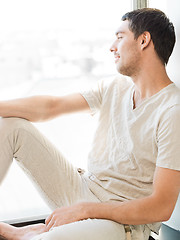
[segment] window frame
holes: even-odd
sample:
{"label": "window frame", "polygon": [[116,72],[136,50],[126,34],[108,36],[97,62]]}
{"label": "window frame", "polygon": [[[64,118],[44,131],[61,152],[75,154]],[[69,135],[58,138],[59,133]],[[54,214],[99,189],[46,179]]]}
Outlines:
{"label": "window frame", "polygon": [[147,0],[132,0],[133,10],[135,10],[141,8],[147,8],[149,4],[149,1]]}

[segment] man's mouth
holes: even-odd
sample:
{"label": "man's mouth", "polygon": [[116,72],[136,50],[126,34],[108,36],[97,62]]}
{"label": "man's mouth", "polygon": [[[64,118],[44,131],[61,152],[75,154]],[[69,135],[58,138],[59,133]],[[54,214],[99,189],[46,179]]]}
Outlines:
{"label": "man's mouth", "polygon": [[115,63],[117,63],[119,61],[120,57],[119,55],[115,55],[114,58],[115,56]]}

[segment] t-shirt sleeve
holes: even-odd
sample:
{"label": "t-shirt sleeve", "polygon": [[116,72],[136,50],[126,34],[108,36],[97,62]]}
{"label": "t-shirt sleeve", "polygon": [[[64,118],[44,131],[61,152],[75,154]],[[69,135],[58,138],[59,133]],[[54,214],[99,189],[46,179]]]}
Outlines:
{"label": "t-shirt sleeve", "polygon": [[120,75],[116,77],[112,79],[113,78],[106,78],[97,82],[93,87],[86,91],[80,91],[80,94],[85,98],[90,108],[92,116],[93,115],[99,111],[101,107],[103,102],[105,99],[109,101],[110,97],[110,95],[112,95],[115,88],[116,88],[118,82],[119,89],[120,88],[122,92],[123,90],[123,89],[128,87],[132,85],[132,82],[131,82],[123,76],[121,75]]}
{"label": "t-shirt sleeve", "polygon": [[91,112],[92,116],[93,115],[98,112],[100,108],[102,103],[103,93],[104,92],[106,87],[105,80],[100,80],[102,81],[99,81],[92,87],[88,90],[81,91],[80,94],[84,97],[88,104],[90,108]]}
{"label": "t-shirt sleeve", "polygon": [[157,131],[157,135],[158,153],[156,165],[160,167],[167,168],[180,171],[180,123],[179,125],[180,119],[180,105],[177,104],[172,107],[169,108],[162,117],[159,123],[159,126]]}

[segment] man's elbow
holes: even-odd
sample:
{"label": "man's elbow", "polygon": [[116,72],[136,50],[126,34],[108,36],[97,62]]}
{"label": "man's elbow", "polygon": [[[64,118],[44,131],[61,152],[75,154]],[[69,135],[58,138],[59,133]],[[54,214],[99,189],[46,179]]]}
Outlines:
{"label": "man's elbow", "polygon": [[159,218],[158,222],[164,222],[169,220],[172,214],[169,214],[169,212],[166,213],[166,211],[164,214],[160,214],[160,220]]}
{"label": "man's elbow", "polygon": [[169,220],[170,219],[174,209],[175,208],[171,209],[173,208],[169,209],[168,206],[164,211],[164,213],[163,213],[161,222],[164,222]]}
{"label": "man's elbow", "polygon": [[175,205],[175,201],[172,201],[172,198],[171,200],[162,198],[163,197],[154,197],[153,195],[152,203],[153,215],[151,215],[154,220],[154,222],[164,222],[169,220],[170,219],[174,209]]}
{"label": "man's elbow", "polygon": [[162,204],[161,207],[159,207],[158,215],[156,215],[157,217],[157,222],[164,222],[169,220],[170,219],[174,209],[174,208],[175,207],[170,204]]}

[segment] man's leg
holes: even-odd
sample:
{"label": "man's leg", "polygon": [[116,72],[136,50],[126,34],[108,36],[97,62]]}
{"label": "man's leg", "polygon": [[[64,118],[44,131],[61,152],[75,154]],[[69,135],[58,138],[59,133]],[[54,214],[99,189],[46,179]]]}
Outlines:
{"label": "man's leg", "polygon": [[93,201],[97,201],[96,197],[90,191],[75,167],[70,164],[58,150],[27,120],[16,118],[6,118],[0,120],[0,182],[2,181],[14,157],[19,165],[31,179],[32,179],[52,210],[60,206],[72,204],[76,202],[82,201],[91,196]]}
{"label": "man's leg", "polygon": [[[0,182],[2,181],[12,161],[13,157],[15,158],[20,166],[35,183],[39,191],[46,201],[53,211],[56,208],[65,205],[69,205],[81,201],[99,201],[91,192],[77,171],[49,141],[28,121],[16,118],[6,118],[0,120]],[[0,224],[0,235],[4,235],[2,233],[4,228],[2,224]]]}
{"label": "man's leg", "polygon": [[130,236],[127,235],[125,231],[124,225],[118,223],[110,220],[102,219],[89,219],[81,221],[80,221],[57,227],[46,233],[43,233],[36,236],[29,240],[93,240],[129,240],[127,239],[136,240],[148,240],[149,238],[150,232],[151,232],[147,225],[142,225],[130,226],[131,232]]}
{"label": "man's leg", "polygon": [[126,240],[124,226],[115,222],[109,220],[101,219],[89,219],[81,221],[80,221],[73,223],[68,224],[58,227],[56,227],[50,231],[46,233],[41,234],[31,239],[32,240]]}
{"label": "man's leg", "polygon": [[131,234],[127,236],[125,230],[124,225],[109,220],[103,219],[88,219],[86,220],[80,221],[53,228],[48,232],[43,232],[43,226],[39,224],[39,226],[33,225],[31,230],[30,226],[24,229],[24,231],[21,238],[18,231],[18,238],[15,238],[16,231],[12,229],[15,233],[12,240],[17,240],[15,239],[22,240],[93,240],[130,240],[148,240],[151,232],[147,225],[142,225],[130,226],[131,230]]}

